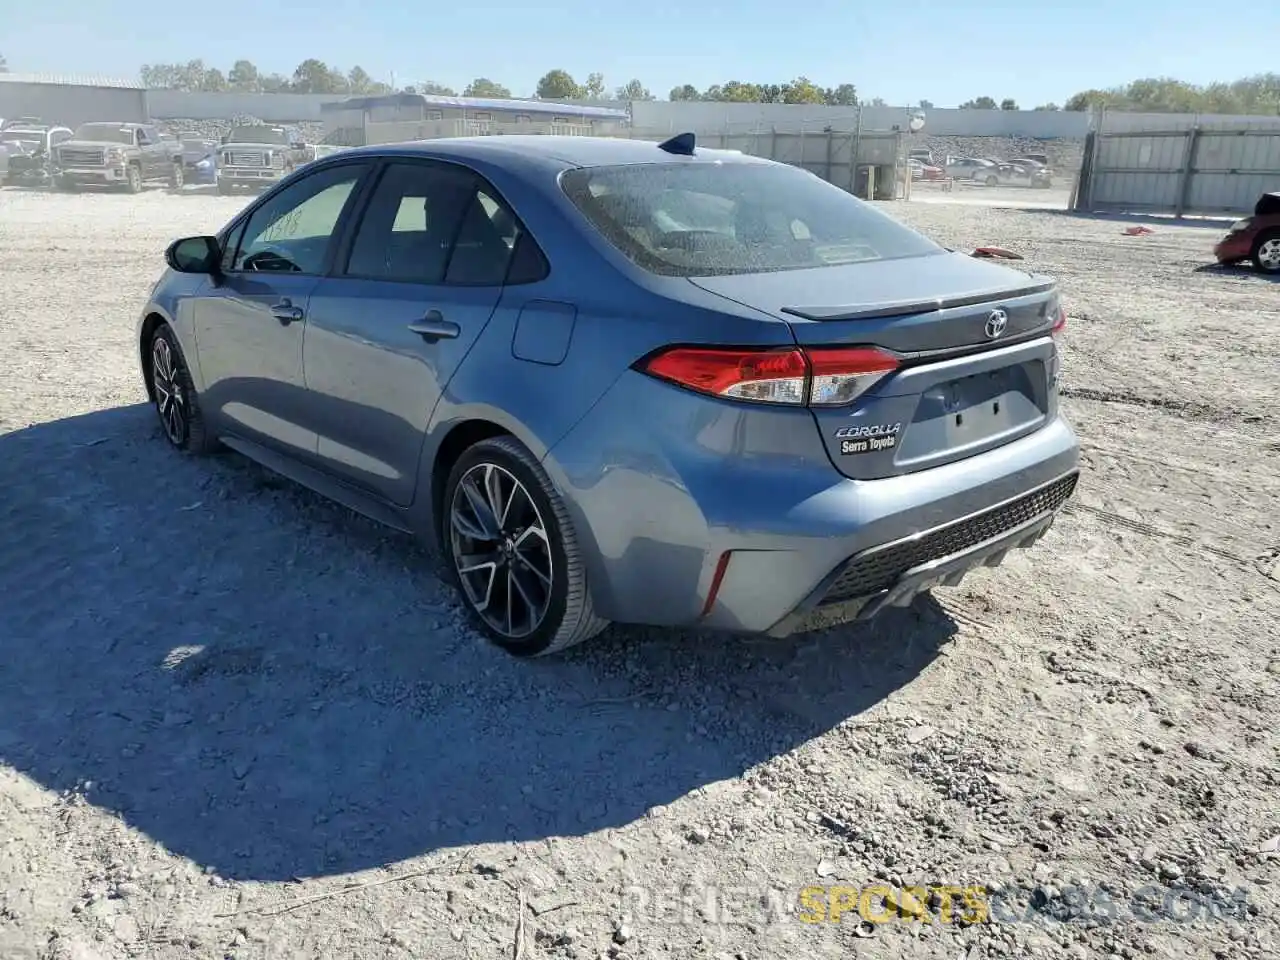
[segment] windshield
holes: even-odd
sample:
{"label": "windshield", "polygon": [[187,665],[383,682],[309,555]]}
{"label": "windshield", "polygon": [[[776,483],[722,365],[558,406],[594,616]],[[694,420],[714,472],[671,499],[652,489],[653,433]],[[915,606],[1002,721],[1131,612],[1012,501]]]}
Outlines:
{"label": "windshield", "polygon": [[226,143],[255,143],[281,145],[287,145],[289,141],[284,130],[280,128],[264,126],[246,126],[233,128],[227,136]]}
{"label": "windshield", "polygon": [[706,164],[654,163],[569,170],[560,178],[564,191],[589,221],[628,258],[654,273],[684,277],[756,273],[820,267],[940,253],[942,248],[843,190],[803,170],[783,165],[744,163]]}
{"label": "windshield", "polygon": [[123,127],[117,124],[101,123],[85,123],[76,128],[75,139],[88,141],[109,142],[132,145],[136,142],[133,128]]}

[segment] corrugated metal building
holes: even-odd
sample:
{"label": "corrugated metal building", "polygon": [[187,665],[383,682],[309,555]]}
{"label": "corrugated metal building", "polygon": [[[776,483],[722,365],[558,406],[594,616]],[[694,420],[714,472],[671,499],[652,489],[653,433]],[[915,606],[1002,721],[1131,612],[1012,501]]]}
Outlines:
{"label": "corrugated metal building", "polygon": [[606,135],[620,131],[629,122],[629,114],[624,110],[542,101],[401,94],[353,98],[321,106],[326,141],[350,146],[442,137],[510,133],[555,133],[585,135]]}
{"label": "corrugated metal building", "polygon": [[139,81],[76,75],[0,73],[0,118],[27,116],[39,117],[48,122],[74,127],[81,123],[93,121],[143,122],[147,120],[146,92]]}

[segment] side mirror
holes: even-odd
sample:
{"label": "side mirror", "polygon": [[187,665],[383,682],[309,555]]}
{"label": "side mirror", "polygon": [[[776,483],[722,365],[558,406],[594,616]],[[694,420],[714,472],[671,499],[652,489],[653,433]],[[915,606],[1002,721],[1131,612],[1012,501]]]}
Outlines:
{"label": "side mirror", "polygon": [[165,250],[165,259],[168,266],[176,272],[194,274],[219,275],[222,253],[215,236],[196,236],[176,240]]}

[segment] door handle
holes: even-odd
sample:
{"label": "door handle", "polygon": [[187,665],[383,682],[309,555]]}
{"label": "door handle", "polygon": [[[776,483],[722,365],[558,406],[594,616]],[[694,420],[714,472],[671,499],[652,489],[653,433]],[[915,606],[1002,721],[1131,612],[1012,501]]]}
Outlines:
{"label": "door handle", "polygon": [[304,318],[304,313],[302,309],[293,305],[290,300],[284,299],[271,307],[272,314],[281,324],[286,326],[291,323],[300,321]]}
{"label": "door handle", "polygon": [[439,310],[433,310],[428,312],[422,320],[408,324],[407,328],[429,342],[441,339],[453,339],[458,337],[460,333],[460,328],[458,324],[445,320]]}

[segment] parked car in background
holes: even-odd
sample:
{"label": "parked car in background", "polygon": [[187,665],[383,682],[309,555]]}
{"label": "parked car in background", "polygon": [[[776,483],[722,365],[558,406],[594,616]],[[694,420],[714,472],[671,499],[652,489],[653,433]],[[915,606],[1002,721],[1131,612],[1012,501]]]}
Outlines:
{"label": "parked car in background", "polygon": [[909,159],[919,160],[925,165],[934,165],[934,158],[931,150],[924,148],[916,148],[909,151],[907,155]]}
{"label": "parked car in background", "polygon": [[1049,182],[1045,185],[1051,185],[1052,182],[1053,172],[1049,166],[1033,158],[1025,157],[1017,157],[1005,162],[1027,169],[1033,174]]}
{"label": "parked car in background", "polygon": [[997,163],[976,172],[973,179],[977,182],[989,187],[1004,186],[1035,188],[1046,188],[1051,186],[1051,179],[1043,169],[1008,163]]}
{"label": "parked car in background", "polygon": [[950,178],[966,180],[981,179],[983,174],[996,165],[991,161],[983,159],[963,157],[948,157],[944,167],[946,176]]}
{"label": "parked car in background", "polygon": [[240,188],[259,190],[269,187],[291,174],[296,168],[307,162],[306,155],[307,146],[298,132],[289,127],[260,124],[235,127],[224,136],[217,157],[217,182],[219,194],[229,194]]}
{"label": "parked car in background", "polygon": [[185,177],[180,146],[176,140],[164,140],[154,125],[122,122],[90,122],[77,127],[73,137],[57,147],[57,185],[62,189],[74,191],[86,186],[111,186],[136,194],[148,183],[164,183],[176,189],[182,186]]}
{"label": "parked car in background", "polygon": [[340,152],[344,147],[328,144],[304,145],[300,150],[301,159],[297,166],[301,166],[314,161]]}
{"label": "parked car in background", "polygon": [[417,533],[436,549],[476,624],[498,646],[521,657],[550,653],[592,637],[611,621],[785,636],[813,625],[868,618],[1038,541],[1075,489],[1079,442],[1058,408],[1059,347],[1066,314],[1052,279],[944,248],[812,173],[779,162],[696,146],[692,133],[661,144],[629,139],[526,135],[451,138],[352,149],[312,162],[249,204],[216,235],[175,240],[135,331],[142,376],[166,441],[178,451],[209,452],[223,444],[384,523]]}
{"label": "parked car in background", "polygon": [[909,158],[907,162],[913,180],[928,180],[932,181],[945,179],[946,173],[944,168],[925,163],[915,158]]}
{"label": "parked car in background", "polygon": [[185,184],[210,185],[217,183],[217,156],[219,144],[217,140],[182,137],[180,141]]}
{"label": "parked car in background", "polygon": [[1250,260],[1258,271],[1269,274],[1280,274],[1280,191],[1262,194],[1255,207],[1253,216],[1242,219],[1233,224],[1228,232],[1214,248],[1215,257],[1221,264],[1228,265]]}
{"label": "parked car in background", "polygon": [[12,125],[0,131],[0,146],[5,152],[2,172],[4,185],[11,186],[43,187],[51,185],[55,176],[55,149],[72,137],[72,131],[67,127],[45,125],[31,126]]}

